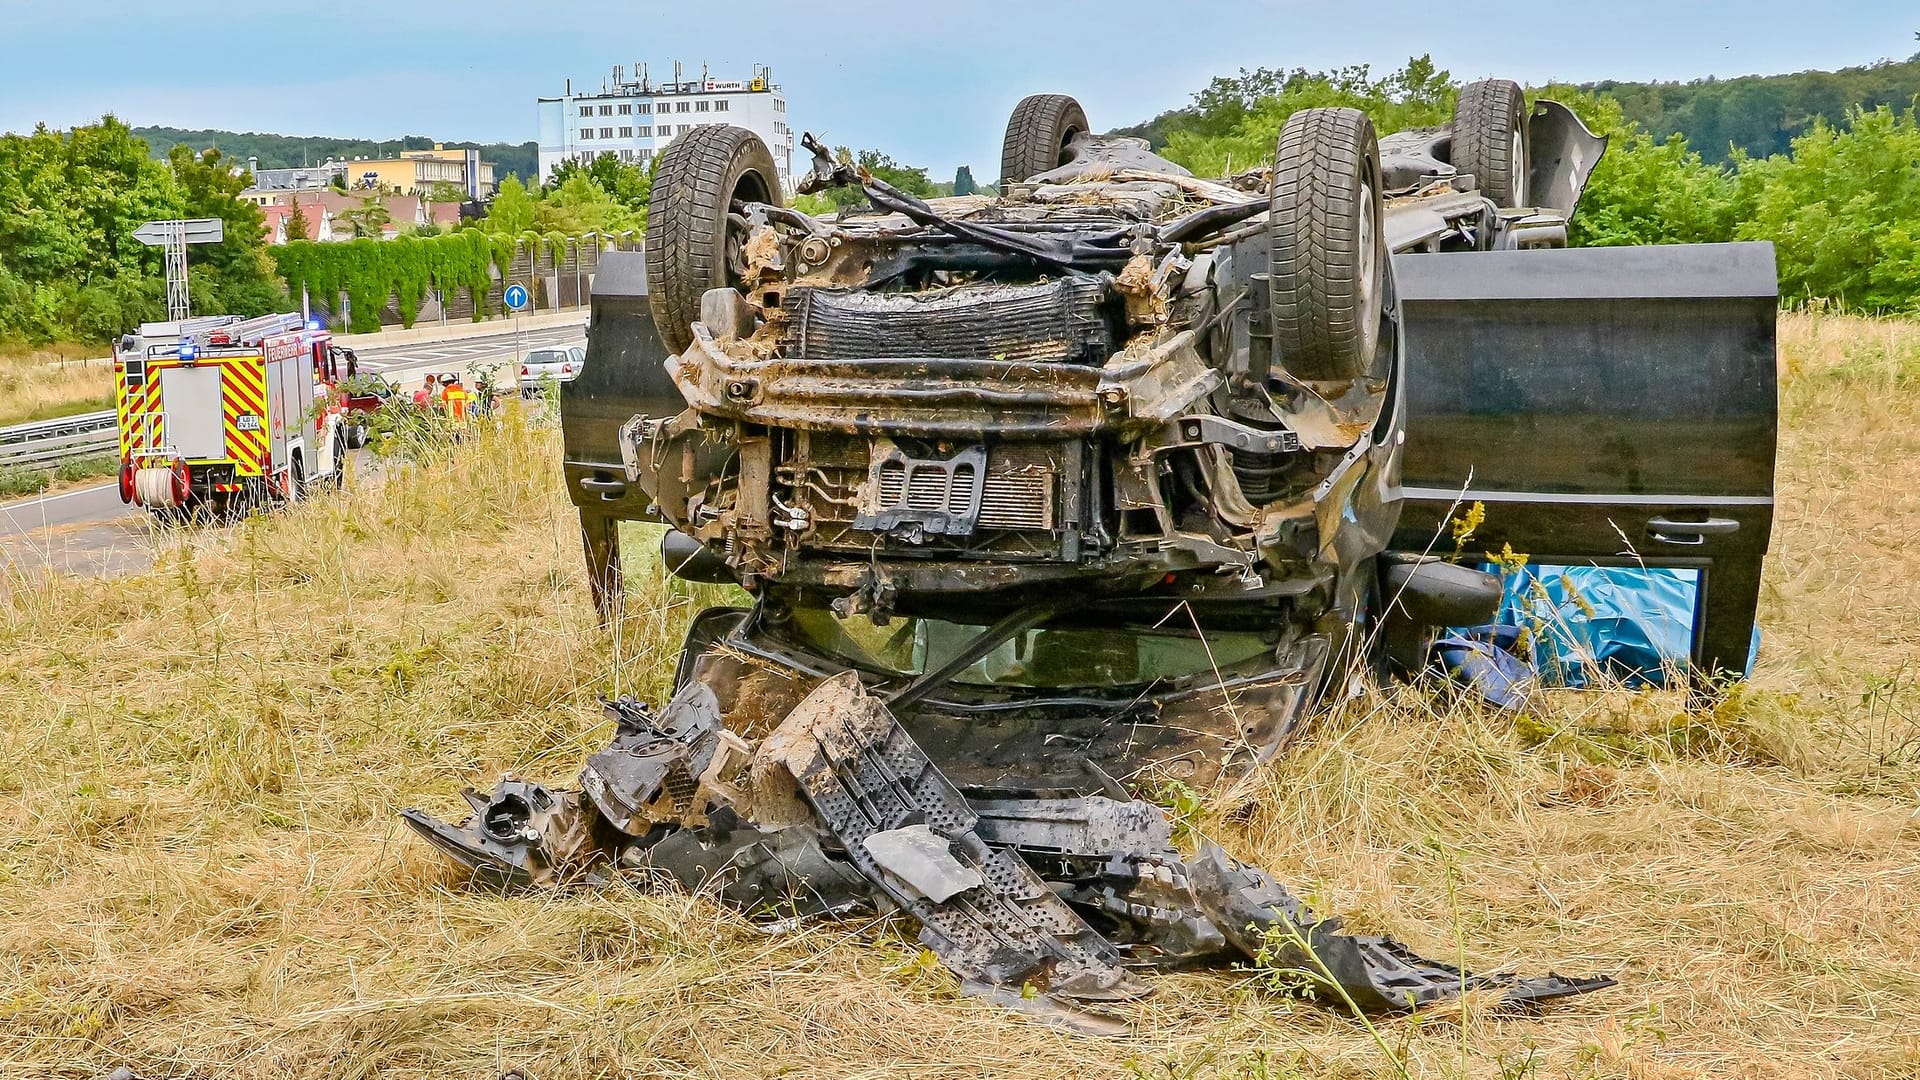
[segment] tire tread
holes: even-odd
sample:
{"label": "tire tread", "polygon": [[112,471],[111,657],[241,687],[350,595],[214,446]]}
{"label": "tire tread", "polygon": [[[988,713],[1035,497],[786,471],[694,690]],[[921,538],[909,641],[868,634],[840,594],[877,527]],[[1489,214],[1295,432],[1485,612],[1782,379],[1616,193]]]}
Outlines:
{"label": "tire tread", "polygon": [[702,293],[725,284],[724,224],[729,202],[739,178],[750,169],[758,171],[773,203],[780,202],[780,190],[771,153],[754,132],[730,125],[704,125],[676,138],[660,156],[649,198],[645,258],[649,305],[656,327],[669,351],[678,355],[691,343],[690,324],[698,319]]}
{"label": "tire tread", "polygon": [[1361,325],[1360,298],[1353,277],[1359,263],[1357,220],[1368,209],[1357,205],[1354,177],[1367,169],[1374,179],[1375,243],[1379,245],[1377,138],[1370,120],[1358,109],[1315,108],[1298,111],[1284,125],[1276,149],[1270,201],[1269,234],[1269,268],[1274,340],[1279,359],[1291,374],[1311,381],[1355,378],[1369,367],[1372,357],[1364,354],[1368,328]]}
{"label": "tire tread", "polygon": [[1061,146],[1070,132],[1089,130],[1084,110],[1072,96],[1061,94],[1034,94],[1022,99],[1011,113],[1003,141],[1000,176],[1002,182],[1019,182],[1058,166]]}

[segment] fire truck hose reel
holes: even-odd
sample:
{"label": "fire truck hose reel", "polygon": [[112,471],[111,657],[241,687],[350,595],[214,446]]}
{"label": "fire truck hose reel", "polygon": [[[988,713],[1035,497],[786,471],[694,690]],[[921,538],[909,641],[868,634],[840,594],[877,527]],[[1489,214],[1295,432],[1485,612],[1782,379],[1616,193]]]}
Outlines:
{"label": "fire truck hose reel", "polygon": [[151,467],[137,469],[133,476],[134,503],[144,507],[167,506],[179,506],[184,500],[178,497],[174,469],[170,467]]}

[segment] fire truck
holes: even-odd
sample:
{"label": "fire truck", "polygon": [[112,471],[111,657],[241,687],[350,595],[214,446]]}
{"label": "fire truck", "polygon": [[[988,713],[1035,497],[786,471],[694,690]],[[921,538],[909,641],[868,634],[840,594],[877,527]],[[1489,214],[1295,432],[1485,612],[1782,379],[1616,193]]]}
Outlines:
{"label": "fire truck", "polygon": [[329,332],[293,313],[249,318],[214,316],[147,324],[121,340],[115,356],[116,402],[121,460],[120,489],[122,499],[165,517],[205,508],[217,514],[296,500],[322,483],[339,483],[346,467],[343,413],[328,391],[338,375],[338,355]]}

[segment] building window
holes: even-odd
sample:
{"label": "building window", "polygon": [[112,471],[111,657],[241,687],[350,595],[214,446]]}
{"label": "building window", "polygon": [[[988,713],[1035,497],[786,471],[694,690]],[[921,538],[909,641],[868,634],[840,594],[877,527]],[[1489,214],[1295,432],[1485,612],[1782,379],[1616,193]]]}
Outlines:
{"label": "building window", "polygon": [[599,105],[599,116],[612,116],[612,106],[608,105]]}
{"label": "building window", "polygon": [[675,111],[678,113],[685,113],[690,111],[690,102],[683,100],[675,103]]}
{"label": "building window", "polygon": [[599,135],[601,139],[610,139],[614,137],[614,130],[610,127],[603,127],[599,129]]}
{"label": "building window", "polygon": [[593,129],[589,128],[584,128],[579,131],[578,139],[582,141],[592,140],[593,136]]}
{"label": "building window", "polygon": [[651,102],[642,102],[635,105],[635,109],[637,113],[644,115],[650,114],[652,110]]}
{"label": "building window", "polygon": [[632,104],[622,104],[618,106],[618,113],[621,115],[631,115],[632,111]]}
{"label": "building window", "polygon": [[624,126],[618,129],[620,137],[629,139],[634,137],[634,128],[630,126]]}
{"label": "building window", "polygon": [[676,134],[684,135],[691,130],[691,125],[685,124],[679,124],[677,128]]}
{"label": "building window", "polygon": [[703,99],[695,102],[695,111],[702,112],[706,112],[710,111],[710,101]]}
{"label": "building window", "polygon": [[644,162],[650,160],[653,155],[653,150],[644,148],[638,151],[639,160]]}
{"label": "building window", "polygon": [[653,134],[653,128],[650,126],[641,126],[636,129],[637,138],[650,138]]}
{"label": "building window", "polygon": [[591,105],[583,105],[579,107],[579,115],[584,116],[589,116],[593,115],[593,110]]}
{"label": "building window", "polygon": [[631,161],[633,152],[628,149],[623,149],[619,151],[621,160],[626,161]]}

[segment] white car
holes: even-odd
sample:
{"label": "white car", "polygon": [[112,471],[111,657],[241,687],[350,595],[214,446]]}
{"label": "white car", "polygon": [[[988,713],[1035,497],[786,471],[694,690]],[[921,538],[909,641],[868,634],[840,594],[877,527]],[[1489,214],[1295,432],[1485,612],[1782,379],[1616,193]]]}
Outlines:
{"label": "white car", "polygon": [[527,353],[520,365],[518,383],[523,394],[530,393],[540,385],[544,378],[562,383],[571,381],[579,375],[584,366],[585,350],[582,346],[535,348]]}

